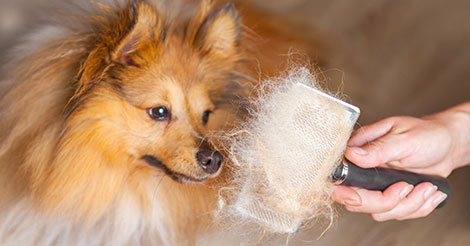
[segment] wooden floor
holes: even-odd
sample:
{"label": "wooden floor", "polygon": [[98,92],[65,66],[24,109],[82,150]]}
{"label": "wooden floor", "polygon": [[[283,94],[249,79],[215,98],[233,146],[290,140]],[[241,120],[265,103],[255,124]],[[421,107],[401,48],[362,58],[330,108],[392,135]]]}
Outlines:
{"label": "wooden floor", "polygon": [[[292,21],[307,40],[322,40],[322,48],[317,57],[323,66],[326,82],[331,89],[343,88],[351,101],[362,109],[360,124],[366,124],[390,115],[408,115],[419,116],[442,110],[458,103],[470,100],[470,1],[462,0],[445,1],[433,0],[365,0],[361,1],[339,0],[291,0],[287,1],[253,0],[260,8]],[[400,222],[396,221],[379,223],[373,221],[368,215],[354,214],[341,210],[332,229],[316,242],[319,231],[312,230],[303,232],[289,240],[289,245],[304,245],[347,246],[352,245],[373,246],[380,245],[393,246],[418,245],[435,246],[440,245],[457,246],[470,245],[470,167],[454,171],[450,177],[453,193],[446,207],[435,212],[427,218]],[[0,0],[0,61],[7,58],[4,56],[21,32],[31,26],[38,13],[37,8],[48,7],[48,1],[42,0],[33,1],[25,0]],[[285,245],[285,238],[268,240],[264,244],[273,245]],[[224,238],[221,245],[226,245],[230,240]]]}

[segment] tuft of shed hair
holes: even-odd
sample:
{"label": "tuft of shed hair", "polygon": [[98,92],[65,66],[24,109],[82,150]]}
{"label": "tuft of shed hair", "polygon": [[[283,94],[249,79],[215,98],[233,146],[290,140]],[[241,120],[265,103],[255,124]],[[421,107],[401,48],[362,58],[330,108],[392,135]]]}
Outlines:
{"label": "tuft of shed hair", "polygon": [[326,221],[329,229],[335,215],[331,195],[332,188],[331,173],[342,159],[344,149],[351,132],[348,121],[342,108],[319,96],[299,84],[321,90],[316,76],[303,66],[294,65],[281,76],[263,81],[258,91],[258,97],[252,101],[250,109],[250,118],[248,122],[226,136],[228,151],[233,162],[234,181],[219,193],[219,215],[232,222],[242,219],[248,224],[255,224],[261,231],[273,233],[292,233],[303,227],[310,226]]}

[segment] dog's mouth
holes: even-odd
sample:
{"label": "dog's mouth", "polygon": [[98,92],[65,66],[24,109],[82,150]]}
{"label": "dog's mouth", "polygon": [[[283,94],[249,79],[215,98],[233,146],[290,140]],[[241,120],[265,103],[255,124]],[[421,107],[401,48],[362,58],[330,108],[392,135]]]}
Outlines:
{"label": "dog's mouth", "polygon": [[154,156],[150,155],[145,155],[141,158],[145,161],[150,165],[159,168],[164,171],[166,175],[167,175],[174,180],[180,183],[185,184],[196,184],[204,182],[207,178],[204,178],[200,179],[188,176],[184,174],[173,171],[163,164],[164,163]]}

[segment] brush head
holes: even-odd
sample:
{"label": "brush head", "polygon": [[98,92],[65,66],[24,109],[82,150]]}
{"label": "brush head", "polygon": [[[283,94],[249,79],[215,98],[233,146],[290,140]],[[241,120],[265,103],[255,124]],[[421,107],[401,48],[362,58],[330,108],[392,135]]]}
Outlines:
{"label": "brush head", "polygon": [[297,86],[306,89],[304,90],[309,90],[313,93],[320,97],[324,97],[326,100],[330,100],[333,104],[337,102],[338,106],[343,108],[348,122],[349,122],[351,129],[353,129],[356,122],[359,117],[360,113],[360,109],[358,107],[341,100],[318,89],[311,87],[307,86],[306,84],[300,83],[296,83],[295,86]]}
{"label": "brush head", "polygon": [[289,71],[286,76],[263,82],[259,97],[253,104],[251,120],[239,130],[231,145],[232,160],[238,171],[238,175],[234,183],[237,193],[231,207],[234,214],[256,221],[268,232],[291,233],[297,231],[308,219],[322,216],[331,217],[332,211],[331,188],[332,188],[331,173],[342,159],[342,155],[353,126],[359,115],[359,108],[341,101],[319,89],[314,76],[306,68],[298,68]]}

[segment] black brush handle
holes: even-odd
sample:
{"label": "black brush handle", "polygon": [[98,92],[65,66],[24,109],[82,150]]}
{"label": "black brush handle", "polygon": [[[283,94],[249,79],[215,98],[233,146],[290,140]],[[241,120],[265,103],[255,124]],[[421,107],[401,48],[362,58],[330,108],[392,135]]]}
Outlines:
{"label": "black brush handle", "polygon": [[441,202],[437,208],[443,207],[447,202],[451,194],[450,184],[447,179],[439,176],[427,175],[414,173],[401,170],[382,168],[362,168],[345,159],[345,163],[336,168],[333,175],[333,179],[342,180],[341,185],[358,187],[367,189],[384,191],[389,186],[397,182],[403,181],[415,186],[420,183],[425,182],[430,182],[438,187],[439,190],[447,194],[447,198],[442,202]]}

